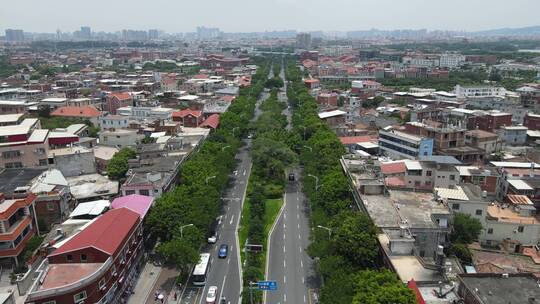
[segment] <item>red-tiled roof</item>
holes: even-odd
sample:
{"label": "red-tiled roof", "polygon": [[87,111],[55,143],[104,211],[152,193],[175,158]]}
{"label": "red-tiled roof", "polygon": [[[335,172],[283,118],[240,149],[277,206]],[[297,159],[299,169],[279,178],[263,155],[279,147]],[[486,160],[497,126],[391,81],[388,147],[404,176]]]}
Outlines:
{"label": "red-tiled roof", "polygon": [[61,246],[50,255],[53,256],[72,251],[84,248],[93,247],[106,253],[112,255],[117,251],[130,231],[139,223],[139,214],[127,208],[120,208],[118,209],[113,209],[100,216],[92,223]]}
{"label": "red-tiled roof", "polygon": [[381,169],[382,173],[387,175],[390,174],[405,173],[407,169],[406,170],[406,166],[404,162],[394,162],[390,163],[382,163],[381,165]]}
{"label": "red-tiled roof", "polygon": [[120,100],[127,100],[133,98],[130,96],[132,95],[127,92],[116,92],[108,94],[108,96],[113,97],[115,97],[119,99]]}
{"label": "red-tiled roof", "polygon": [[67,106],[65,107],[61,107],[57,109],[51,113],[51,116],[77,117],[99,117],[102,113],[94,107],[92,106],[83,106],[79,107],[73,106]]}
{"label": "red-tiled roof", "polygon": [[184,109],[185,110],[177,111],[173,112],[172,115],[174,117],[178,117],[183,118],[189,115],[196,117],[198,117],[202,115],[202,111],[198,110]]}
{"label": "red-tiled roof", "polygon": [[317,83],[321,82],[317,79],[315,79],[311,78],[313,79],[308,79],[304,80],[304,83]]}
{"label": "red-tiled roof", "polygon": [[201,127],[209,127],[213,129],[215,129],[218,127],[219,123],[219,115],[217,114],[213,114],[207,118],[200,126]]}
{"label": "red-tiled roof", "polygon": [[339,137],[340,140],[342,144],[346,145],[348,144],[352,144],[366,142],[372,142],[373,140],[374,139],[370,136],[347,136],[343,137]]}

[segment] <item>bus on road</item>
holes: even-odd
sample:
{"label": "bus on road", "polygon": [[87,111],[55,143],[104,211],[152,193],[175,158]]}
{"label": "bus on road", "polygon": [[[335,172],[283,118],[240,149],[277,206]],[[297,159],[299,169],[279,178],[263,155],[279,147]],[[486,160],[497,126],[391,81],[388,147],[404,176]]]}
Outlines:
{"label": "bus on road", "polygon": [[202,253],[201,255],[200,253],[200,258],[199,262],[194,268],[192,276],[193,278],[193,284],[196,285],[204,285],[206,284],[206,280],[210,265],[210,253]]}

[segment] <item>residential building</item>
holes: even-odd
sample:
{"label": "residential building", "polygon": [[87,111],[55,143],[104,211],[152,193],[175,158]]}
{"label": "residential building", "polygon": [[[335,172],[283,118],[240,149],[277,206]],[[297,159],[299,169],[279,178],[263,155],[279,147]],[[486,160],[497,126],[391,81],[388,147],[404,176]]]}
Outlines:
{"label": "residential building", "polygon": [[5,40],[6,42],[11,43],[24,42],[24,33],[22,29],[6,29],[5,32]]}
{"label": "residential building", "polygon": [[134,120],[142,121],[146,120],[150,121],[157,120],[170,120],[175,109],[170,108],[160,107],[135,107],[130,106],[117,109],[117,114],[126,118]]}
{"label": "residential building", "polygon": [[202,111],[193,110],[189,109],[184,109],[184,110],[173,112],[172,116],[172,120],[175,121],[181,122],[183,126],[188,127],[199,127],[202,122],[204,121],[204,117]]}
{"label": "residential building", "polygon": [[61,171],[64,177],[78,176],[80,175],[97,173],[96,168],[93,150],[82,147],[74,146],[65,148],[50,150],[49,153],[49,160],[50,166]]}
{"label": "residential building", "polygon": [[526,113],[528,114],[524,117],[523,126],[528,128],[528,130],[540,130],[540,115],[531,113]]}
{"label": "residential building", "polygon": [[119,182],[110,180],[108,177],[95,173],[97,174],[86,174],[77,176],[65,177],[69,185],[71,194],[73,198],[77,203],[103,199],[109,199],[118,195],[119,189]]}
{"label": "residential building", "polygon": [[499,136],[495,133],[488,132],[483,130],[478,129],[476,130],[470,130],[465,132],[465,145],[474,147],[482,149],[485,151],[486,156],[500,151],[502,148],[503,141],[499,139]]}
{"label": "residential building", "polygon": [[404,158],[411,159],[416,159],[422,156],[431,156],[433,153],[433,139],[431,138],[422,137],[395,130],[390,127],[379,131],[379,139],[378,143],[382,153],[396,159],[400,159]]}
{"label": "residential building", "polygon": [[526,143],[527,139],[527,127],[523,126],[504,126],[499,130],[499,134],[505,144],[512,145],[522,145]]}
{"label": "residential building", "polygon": [[113,157],[119,150],[119,149],[115,147],[103,146],[97,146],[93,148],[93,152],[95,157],[96,168],[99,173],[103,173],[107,170],[107,166],[109,162]]}
{"label": "residential building", "polygon": [[0,204],[1,208],[0,213],[0,259],[13,259],[15,265],[18,265],[18,257],[24,249],[29,240],[35,235],[38,228],[35,213],[34,206],[36,195],[23,192],[9,198],[0,193]]}
{"label": "residential building", "polygon": [[346,112],[341,110],[332,110],[334,111],[321,112],[318,114],[319,118],[329,125],[330,127],[334,128],[344,124],[346,120]]}
{"label": "residential building", "polygon": [[100,116],[98,119],[98,124],[101,130],[122,129],[128,128],[129,126],[129,117],[128,117],[121,115],[115,115],[105,114],[107,115]]}
{"label": "residential building", "polygon": [[0,127],[0,138],[4,138],[4,142],[0,143],[0,167],[4,168],[43,167],[48,166],[48,162],[47,157],[49,149],[49,144],[48,140],[49,130],[39,129],[33,129],[28,125],[22,125],[18,126],[10,126]]}
{"label": "residential building", "polygon": [[101,145],[107,146],[111,146],[119,148],[136,146],[145,136],[141,134],[138,134],[136,130],[116,129],[118,130],[107,130],[99,133],[99,141]]}
{"label": "residential building", "polygon": [[439,61],[439,65],[440,67],[453,68],[459,67],[461,65],[466,61],[466,57],[464,55],[455,53],[442,53],[440,56]]}
{"label": "residential building", "polygon": [[456,85],[454,89],[454,93],[456,94],[458,98],[466,98],[487,97],[505,97],[506,93],[506,89],[502,87],[486,86],[466,86]]}
{"label": "residential building", "polygon": [[490,132],[494,132],[504,126],[512,126],[512,114],[496,111],[490,111],[488,112],[477,112],[473,115],[468,118],[467,125],[468,129],[478,129]]}
{"label": "residential building", "polygon": [[29,186],[29,191],[37,196],[34,205],[36,215],[38,223],[45,225],[47,230],[54,224],[59,224],[65,219],[68,214],[70,207],[71,196],[68,182],[60,171],[56,169],[50,169],[33,179]]}
{"label": "residential building", "polygon": [[133,98],[130,93],[126,92],[116,92],[114,93],[109,93],[106,97],[105,103],[104,106],[104,110],[109,112],[109,113],[114,115],[117,114],[117,109],[120,108],[129,106],[133,106]]}
{"label": "residential building", "polygon": [[68,239],[45,259],[39,266],[37,272],[38,274],[29,292],[25,303],[43,304],[48,303],[119,303],[126,299],[121,299],[125,290],[135,279],[136,269],[142,255],[142,222],[138,213],[126,208],[120,208],[111,210],[98,217],[79,233]]}
{"label": "residential building", "polygon": [[311,47],[311,34],[309,33],[298,33],[296,36],[296,47],[300,49],[304,49],[309,50]]}
{"label": "residential building", "polygon": [[439,125],[430,125],[425,123],[419,122],[410,122],[405,125],[405,132],[417,135],[423,137],[432,138],[434,143],[432,148],[437,151],[440,151],[444,149],[464,146],[465,134],[466,129],[459,126],[447,125],[449,126]]}
{"label": "residential building", "polygon": [[473,274],[461,274],[457,277],[459,282],[458,293],[462,298],[464,304],[501,304],[516,303],[531,304],[536,303],[540,296],[540,289],[538,286],[538,279],[534,274],[530,273],[511,274],[507,273],[475,273]]}
{"label": "residential building", "polygon": [[153,197],[134,194],[130,195],[116,198],[112,201],[111,205],[112,209],[127,208],[139,214],[142,221],[150,209],[153,205],[155,201]]}
{"label": "residential building", "polygon": [[76,106],[66,106],[64,107],[60,107],[53,111],[50,115],[54,117],[59,117],[72,118],[84,120],[87,120],[96,125],[98,124],[98,119],[102,113],[93,106],[84,106],[80,107]]}
{"label": "residential building", "polygon": [[322,107],[337,107],[338,105],[338,94],[334,93],[320,93],[317,97],[317,103]]}

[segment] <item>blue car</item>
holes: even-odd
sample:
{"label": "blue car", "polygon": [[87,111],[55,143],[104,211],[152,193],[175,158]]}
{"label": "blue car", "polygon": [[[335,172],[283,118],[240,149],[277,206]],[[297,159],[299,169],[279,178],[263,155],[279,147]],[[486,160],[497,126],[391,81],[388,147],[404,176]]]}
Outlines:
{"label": "blue car", "polygon": [[218,256],[218,258],[226,258],[228,253],[228,245],[224,244],[222,244],[219,249]]}

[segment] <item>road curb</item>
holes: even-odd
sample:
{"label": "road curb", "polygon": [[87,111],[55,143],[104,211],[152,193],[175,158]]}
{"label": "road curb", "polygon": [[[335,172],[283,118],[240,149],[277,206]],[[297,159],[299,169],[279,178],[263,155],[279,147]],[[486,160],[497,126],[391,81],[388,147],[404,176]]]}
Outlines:
{"label": "road curb", "polygon": [[[265,266],[265,280],[268,280],[269,265],[270,253],[270,248],[271,238],[277,224],[280,219],[281,218],[285,208],[286,204],[286,191],[283,196],[283,204],[280,210],[278,215],[274,221],[274,222],[268,234],[266,248],[267,248]],[[263,304],[267,303],[266,302],[266,297],[267,293],[268,292],[264,291],[263,298]]]}

